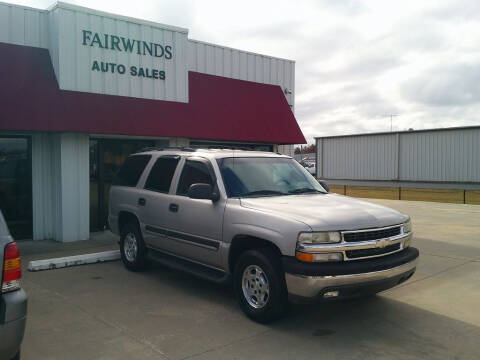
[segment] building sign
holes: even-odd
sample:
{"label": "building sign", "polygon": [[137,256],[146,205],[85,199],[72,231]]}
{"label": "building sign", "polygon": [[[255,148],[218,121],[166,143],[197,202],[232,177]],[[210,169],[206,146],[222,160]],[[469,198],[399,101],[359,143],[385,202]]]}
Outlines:
{"label": "building sign", "polygon": [[[173,55],[173,51],[172,46],[122,37],[108,34],[101,34],[87,30],[82,30],[82,45],[87,46],[95,46],[102,49],[131,53],[147,56],[147,55],[159,58],[163,57],[168,60],[172,59]],[[156,79],[165,80],[165,71],[159,69],[139,67],[132,65],[128,68],[123,64],[93,60],[91,71],[108,72],[115,74],[123,75],[127,73],[134,76]]]}
{"label": "building sign", "polygon": [[[159,58],[172,59],[173,55],[173,50],[171,45],[164,45],[156,43],[127,38],[109,34],[101,34],[87,30],[82,30],[82,45],[87,46],[95,46],[101,49],[131,53],[135,53],[139,55],[151,56]],[[133,76],[143,77],[147,78],[165,80],[165,71],[157,69],[139,67],[132,65],[128,68],[123,64],[93,60],[91,71],[108,72],[115,74],[123,75],[127,73]]]}
{"label": "building sign", "polygon": [[180,28],[101,12],[59,2],[50,12],[49,25],[52,37],[49,46],[52,62],[60,89],[66,90],[150,99],[183,102],[188,102],[188,73],[187,69],[188,31]]}
{"label": "building sign", "polygon": [[139,55],[148,55],[168,59],[172,59],[172,46],[169,45],[165,46],[160,44],[132,39],[114,35],[94,33],[88,30],[82,30],[82,45],[89,46],[96,46],[102,49],[108,49],[118,51],[122,51],[131,53],[135,53]]}
{"label": "building sign", "polygon": [[[108,72],[115,74],[124,75],[126,72],[126,66],[123,64],[119,64],[100,61],[94,60],[92,64],[91,71]],[[131,76],[146,77],[144,78],[158,79],[165,80],[165,71],[161,70],[138,67],[131,65],[128,72]]]}

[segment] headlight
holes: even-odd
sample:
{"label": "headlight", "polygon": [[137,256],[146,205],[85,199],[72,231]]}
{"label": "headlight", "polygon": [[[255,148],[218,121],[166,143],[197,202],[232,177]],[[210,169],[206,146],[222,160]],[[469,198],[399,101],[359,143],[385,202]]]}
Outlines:
{"label": "headlight", "polygon": [[408,221],[404,223],[403,227],[404,231],[404,233],[407,233],[412,232],[412,226],[410,218]]}
{"label": "headlight", "polygon": [[339,232],[303,232],[298,235],[297,242],[307,244],[318,244],[339,243],[341,240],[341,236]]}
{"label": "headlight", "polygon": [[343,261],[343,253],[334,251],[325,253],[312,253],[308,252],[308,249],[301,249],[298,245],[301,244],[310,245],[314,245],[338,243],[341,241],[341,234],[338,232],[303,232],[298,235],[297,244],[297,248],[300,250],[296,252],[296,259],[306,262],[334,262]]}
{"label": "headlight", "polygon": [[[412,226],[410,218],[408,221],[404,223],[403,228],[404,235],[412,232]],[[410,246],[411,244],[412,235],[409,235],[404,241],[403,247],[406,248]]]}

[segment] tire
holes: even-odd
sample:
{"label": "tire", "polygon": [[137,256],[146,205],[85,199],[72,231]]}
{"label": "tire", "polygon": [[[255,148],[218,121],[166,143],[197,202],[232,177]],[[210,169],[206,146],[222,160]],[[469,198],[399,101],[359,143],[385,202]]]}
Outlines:
{"label": "tire", "polygon": [[279,257],[275,252],[267,248],[246,251],[239,257],[234,269],[233,284],[236,297],[240,307],[247,316],[255,321],[263,323],[272,321],[278,319],[284,315],[288,307],[288,299],[284,274],[282,268]]}
{"label": "tire", "polygon": [[120,248],[121,258],[126,268],[131,271],[144,271],[148,266],[147,253],[148,251],[146,247],[139,227],[136,222],[130,222],[121,228]]}

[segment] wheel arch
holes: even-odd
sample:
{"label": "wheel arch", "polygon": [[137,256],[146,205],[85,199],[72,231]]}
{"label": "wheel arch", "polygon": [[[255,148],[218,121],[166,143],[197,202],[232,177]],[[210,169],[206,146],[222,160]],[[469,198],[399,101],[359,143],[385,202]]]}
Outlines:
{"label": "wheel arch", "polygon": [[282,256],[281,250],[276,244],[271,241],[258,237],[250,235],[245,235],[241,234],[237,235],[232,239],[229,250],[228,262],[228,266],[230,273],[233,273],[234,268],[237,261],[242,253],[248,250],[257,249],[267,248],[272,250],[276,254],[280,257]]}
{"label": "wheel arch", "polygon": [[140,230],[140,223],[138,217],[133,213],[129,211],[125,211],[123,210],[119,212],[118,219],[118,228],[121,235],[122,231],[122,230],[125,225],[131,222],[132,222],[136,223]]}

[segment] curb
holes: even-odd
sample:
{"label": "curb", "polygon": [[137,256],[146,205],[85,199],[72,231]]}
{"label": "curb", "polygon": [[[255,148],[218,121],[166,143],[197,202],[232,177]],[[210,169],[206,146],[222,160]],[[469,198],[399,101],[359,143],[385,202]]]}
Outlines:
{"label": "curb", "polygon": [[99,263],[99,262],[114,261],[120,259],[120,250],[114,250],[112,251],[107,251],[103,252],[79,255],[64,257],[41,260],[30,261],[28,266],[28,270],[34,272],[32,271],[50,270],[81,265]]}

